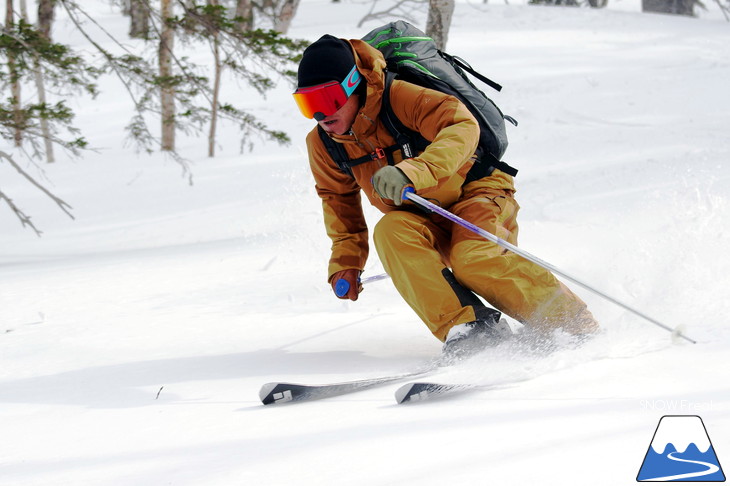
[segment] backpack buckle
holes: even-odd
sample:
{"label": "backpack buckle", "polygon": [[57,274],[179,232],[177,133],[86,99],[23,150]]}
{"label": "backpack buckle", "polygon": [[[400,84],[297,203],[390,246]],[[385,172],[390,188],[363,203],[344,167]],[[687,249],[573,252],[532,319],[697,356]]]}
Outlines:
{"label": "backpack buckle", "polygon": [[372,160],[377,160],[381,159],[386,158],[386,154],[384,150],[378,146],[373,153],[371,153]]}

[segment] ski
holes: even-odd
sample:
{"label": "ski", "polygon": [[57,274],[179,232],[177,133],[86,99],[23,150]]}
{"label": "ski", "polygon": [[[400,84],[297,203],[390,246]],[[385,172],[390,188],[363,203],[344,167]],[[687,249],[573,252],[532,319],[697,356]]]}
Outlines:
{"label": "ski", "polygon": [[463,392],[474,389],[475,385],[461,384],[443,384],[431,382],[410,382],[398,388],[395,393],[396,402],[400,404],[427,400],[437,397]]}
{"label": "ski", "polygon": [[411,382],[403,385],[396,390],[395,394],[396,402],[400,404],[415,402],[419,402],[427,400],[449,396],[476,390],[486,390],[499,388],[503,385],[451,384],[446,384],[431,382]]}
{"label": "ski", "polygon": [[435,366],[418,371],[350,381],[318,385],[275,382],[263,384],[259,392],[259,397],[264,405],[309,401],[333,397],[361,391],[371,388],[381,386],[406,379],[426,376],[436,371]]}

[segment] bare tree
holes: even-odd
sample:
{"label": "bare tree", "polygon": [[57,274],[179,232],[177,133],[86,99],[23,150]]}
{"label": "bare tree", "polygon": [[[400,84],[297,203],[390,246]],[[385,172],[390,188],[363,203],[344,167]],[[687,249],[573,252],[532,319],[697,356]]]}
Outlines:
{"label": "bare tree", "polygon": [[448,35],[455,6],[454,0],[429,0],[429,12],[426,27],[426,34],[434,40],[438,49],[444,50],[448,40]]}
{"label": "bare tree", "polygon": [[161,0],[161,10],[162,24],[159,42],[158,56],[161,110],[162,142],[161,147],[163,151],[175,151],[175,89],[172,65],[174,41],[174,30],[169,20],[173,15],[172,0]]}

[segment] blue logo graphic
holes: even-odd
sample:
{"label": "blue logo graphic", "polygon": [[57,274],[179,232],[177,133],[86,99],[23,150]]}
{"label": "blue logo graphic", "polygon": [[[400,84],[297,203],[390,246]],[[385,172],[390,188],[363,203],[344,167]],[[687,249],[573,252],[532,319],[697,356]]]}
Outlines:
{"label": "blue logo graphic", "polygon": [[637,481],[646,481],[663,482],[667,481],[722,482],[726,479],[702,420],[699,416],[664,416],[660,420],[637,477]]}

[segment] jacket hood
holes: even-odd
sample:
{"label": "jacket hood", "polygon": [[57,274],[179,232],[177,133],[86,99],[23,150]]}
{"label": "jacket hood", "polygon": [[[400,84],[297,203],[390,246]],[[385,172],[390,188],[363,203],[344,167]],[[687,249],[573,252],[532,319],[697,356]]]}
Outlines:
{"label": "jacket hood", "polygon": [[360,137],[372,135],[375,131],[375,125],[380,112],[385,82],[385,73],[386,63],[381,52],[360,39],[350,40],[344,39],[352,46],[358,70],[367,84],[365,105],[361,107],[351,129],[355,135],[332,135],[332,138],[340,142],[348,142]]}

